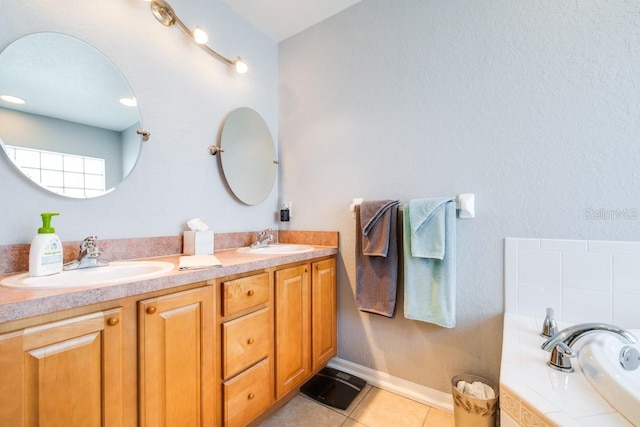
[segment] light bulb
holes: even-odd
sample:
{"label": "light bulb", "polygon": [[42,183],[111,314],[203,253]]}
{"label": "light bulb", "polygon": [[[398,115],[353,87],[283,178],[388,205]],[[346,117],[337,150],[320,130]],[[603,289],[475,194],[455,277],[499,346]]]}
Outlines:
{"label": "light bulb", "polygon": [[234,62],[236,69],[236,70],[239,74],[243,74],[247,72],[248,71],[248,67],[247,65],[242,58],[238,57]]}
{"label": "light bulb", "polygon": [[15,96],[7,95],[0,95],[0,99],[1,99],[7,102],[15,104],[24,104],[27,102],[23,99]]}
{"label": "light bulb", "polygon": [[199,26],[196,26],[193,30],[192,32],[194,40],[197,44],[202,44],[200,45],[206,44],[208,40],[208,36],[206,32]]}

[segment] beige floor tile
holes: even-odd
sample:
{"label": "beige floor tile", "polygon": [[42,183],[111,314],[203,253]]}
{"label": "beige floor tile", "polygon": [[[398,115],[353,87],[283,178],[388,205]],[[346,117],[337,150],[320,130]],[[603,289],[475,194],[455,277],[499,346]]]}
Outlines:
{"label": "beige floor tile", "polygon": [[298,395],[272,416],[260,425],[262,427],[340,427],[346,419],[345,416],[316,403],[305,397]]}
{"label": "beige floor tile", "polygon": [[423,427],[454,427],[455,425],[454,418],[453,414],[435,408],[431,408],[428,413],[426,420]]}
{"label": "beige floor tile", "polygon": [[392,393],[376,388],[372,388],[359,405],[349,417],[369,427],[387,427],[391,426],[414,427],[422,427],[430,407]]}
{"label": "beige floor tile", "polygon": [[349,418],[345,422],[342,426],[343,427],[369,427],[365,425],[354,420]]}

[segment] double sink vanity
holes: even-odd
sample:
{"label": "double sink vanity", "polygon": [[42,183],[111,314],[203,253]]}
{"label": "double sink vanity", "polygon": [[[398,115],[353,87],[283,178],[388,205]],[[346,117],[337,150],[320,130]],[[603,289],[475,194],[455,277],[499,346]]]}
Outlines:
{"label": "double sink vanity", "polygon": [[[135,262],[113,262],[111,272],[105,267],[72,272],[75,276],[49,277],[54,285],[47,289],[44,279],[37,288],[26,286],[20,288],[0,287],[0,401],[0,425],[24,426],[45,423],[55,425],[153,426],[162,425],[241,426],[258,424],[294,396],[302,384],[325,365],[337,352],[336,327],[336,271],[337,233],[326,233],[333,236],[324,246],[274,246],[272,250],[253,251],[230,249],[215,251],[223,267],[180,271],[178,267],[179,253]],[[82,273],[94,274],[90,287],[81,283]]]}
{"label": "double sink vanity", "polygon": [[[0,426],[55,425],[66,426],[241,426],[258,424],[294,396],[301,385],[336,355],[336,259],[339,236],[334,232],[280,232],[278,241],[290,244],[237,250],[252,243],[256,233],[230,233],[215,237],[216,255],[223,266],[180,271],[181,236],[102,242],[104,253],[111,265],[63,272],[54,276],[38,277],[12,273],[28,270],[28,244],[0,247]],[[0,81],[11,82],[12,102],[0,108],[0,147],[19,172],[40,188],[70,199],[89,199],[111,193],[134,169],[150,132],[142,128],[142,119],[133,90],[114,64],[86,42],[60,33],[42,32],[18,38],[0,53]],[[256,110],[243,106],[230,112],[222,125],[218,145],[209,146],[209,155],[219,155],[227,186],[238,200],[248,205],[259,205],[271,195],[278,168],[275,146],[268,125]],[[71,157],[95,165],[84,184],[69,189],[50,177],[67,172],[76,179],[79,172],[57,167]],[[53,157],[58,161],[46,175],[27,161],[28,155]],[[84,203],[87,219],[96,207]],[[68,257],[78,246],[63,248]],[[55,131],[55,141],[47,137]],[[168,142],[165,134],[158,140]]]}

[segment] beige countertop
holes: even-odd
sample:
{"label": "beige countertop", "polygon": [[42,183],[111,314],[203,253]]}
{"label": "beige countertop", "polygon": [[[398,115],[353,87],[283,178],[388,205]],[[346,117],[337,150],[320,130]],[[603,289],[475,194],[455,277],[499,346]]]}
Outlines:
{"label": "beige countertop", "polygon": [[[174,264],[174,270],[156,277],[132,282],[86,287],[75,287],[71,289],[31,290],[9,288],[0,285],[0,323],[16,320],[63,310],[156,291],[173,288],[189,284],[252,271],[329,256],[336,255],[338,251],[336,247],[322,246],[315,246],[313,251],[295,254],[263,255],[240,253],[233,249],[216,251],[215,255],[224,266],[182,271],[178,270],[179,255],[146,258],[150,260],[170,262]],[[0,279],[10,276],[2,275]]]}

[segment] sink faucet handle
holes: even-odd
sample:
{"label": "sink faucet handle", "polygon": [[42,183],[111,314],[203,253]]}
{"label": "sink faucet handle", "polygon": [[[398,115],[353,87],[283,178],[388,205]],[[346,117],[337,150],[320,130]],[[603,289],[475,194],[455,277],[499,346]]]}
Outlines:
{"label": "sink faucet handle", "polygon": [[85,238],[81,244],[81,249],[86,249],[90,248],[95,247],[95,243],[97,239],[97,236],[90,236],[86,238]]}
{"label": "sink faucet handle", "polygon": [[550,337],[554,335],[558,332],[556,323],[554,317],[554,311],[552,307],[548,307],[546,310],[546,316],[543,323],[543,327],[542,331],[540,335],[546,337]]}

